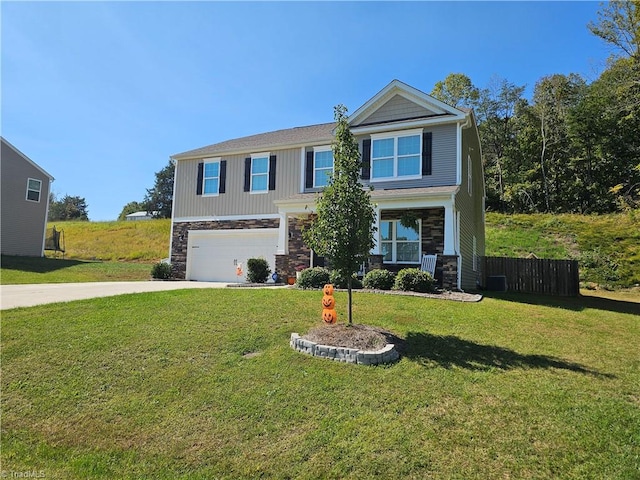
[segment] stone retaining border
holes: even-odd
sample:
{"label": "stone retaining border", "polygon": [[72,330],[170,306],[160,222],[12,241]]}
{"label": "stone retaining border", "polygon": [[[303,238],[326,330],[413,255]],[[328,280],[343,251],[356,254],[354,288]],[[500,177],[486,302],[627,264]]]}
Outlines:
{"label": "stone retaining border", "polygon": [[399,359],[400,355],[393,344],[388,344],[380,350],[374,351],[362,351],[355,348],[337,347],[318,344],[312,341],[301,338],[298,333],[291,333],[290,346],[297,351],[314,356],[342,362],[365,365],[373,365],[393,363]]}

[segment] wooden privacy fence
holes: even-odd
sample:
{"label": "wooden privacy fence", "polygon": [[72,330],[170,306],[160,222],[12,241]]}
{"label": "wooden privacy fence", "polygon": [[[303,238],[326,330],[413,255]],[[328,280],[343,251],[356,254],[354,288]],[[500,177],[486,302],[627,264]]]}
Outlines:
{"label": "wooden privacy fence", "polygon": [[490,284],[496,284],[495,280],[502,276],[506,277],[506,287],[508,291],[566,296],[575,296],[579,294],[579,273],[577,260],[555,260],[531,258],[482,257],[483,286],[487,288]]}

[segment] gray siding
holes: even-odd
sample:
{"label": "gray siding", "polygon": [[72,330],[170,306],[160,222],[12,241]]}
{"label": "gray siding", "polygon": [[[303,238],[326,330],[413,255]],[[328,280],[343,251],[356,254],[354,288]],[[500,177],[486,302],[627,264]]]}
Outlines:
{"label": "gray siding", "polygon": [[[42,256],[46,221],[46,216],[50,187],[50,178],[26,160],[2,140],[1,153],[1,213],[1,237],[0,241],[2,254],[8,255],[31,256]],[[27,201],[26,198],[28,178],[40,180],[42,184],[39,202]]]}
{"label": "gray siding", "polygon": [[358,125],[403,120],[403,119],[423,117],[428,116],[436,114],[435,113],[407,99],[400,95],[395,95],[368,117],[358,124]]}
{"label": "gray siding", "polygon": [[[424,129],[425,132],[432,132],[432,175],[424,176],[422,178],[413,180],[401,180],[385,182],[365,182],[377,189],[408,188],[456,185],[456,141],[457,137],[456,133],[457,127],[456,123],[438,126],[431,126]],[[358,137],[361,151],[362,149],[362,140],[369,137]]]}
{"label": "gray siding", "polygon": [[243,191],[244,183],[244,164],[245,158],[250,156],[252,152],[240,155],[222,156],[221,159],[227,161],[226,181],[226,193],[210,197],[196,195],[198,163],[203,160],[180,160],[177,165],[175,191],[174,218],[193,217],[216,217],[232,215],[252,215],[277,214],[277,209],[273,202],[278,199],[285,198],[300,192],[301,172],[301,149],[297,148],[269,152],[277,157],[276,164],[276,190],[266,193],[254,194]]}
{"label": "gray siding", "polygon": [[[483,256],[485,251],[485,231],[483,205],[484,189],[484,182],[479,140],[474,126],[463,130],[462,159],[462,184],[459,192],[456,197],[456,206],[460,213],[460,242],[461,264],[461,285],[464,290],[476,289],[476,282],[480,276],[479,263],[477,272],[473,270],[473,236],[476,236],[476,253],[478,257]],[[473,188],[470,196],[468,186],[468,155],[471,155],[472,163],[472,176]]]}

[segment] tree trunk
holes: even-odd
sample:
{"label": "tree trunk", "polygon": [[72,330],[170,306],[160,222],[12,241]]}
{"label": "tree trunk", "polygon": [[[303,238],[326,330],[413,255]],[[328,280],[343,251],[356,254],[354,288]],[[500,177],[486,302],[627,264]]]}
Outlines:
{"label": "tree trunk", "polygon": [[348,325],[352,325],[352,279],[350,276],[347,280],[348,294]]}

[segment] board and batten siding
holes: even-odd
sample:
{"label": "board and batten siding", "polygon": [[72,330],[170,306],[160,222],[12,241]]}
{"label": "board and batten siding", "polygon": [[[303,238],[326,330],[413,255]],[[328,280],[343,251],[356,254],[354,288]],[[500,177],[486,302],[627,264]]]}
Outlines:
{"label": "board and batten siding", "polygon": [[406,119],[423,117],[435,115],[435,113],[407,99],[400,95],[395,95],[373,113],[357,125],[363,125],[394,121]]}
{"label": "board and batten siding", "polygon": [[244,172],[245,158],[250,157],[251,153],[235,155],[221,156],[221,160],[226,160],[226,179],[225,192],[216,196],[197,195],[198,164],[208,158],[192,160],[179,160],[177,165],[175,191],[174,218],[203,217],[207,218],[237,215],[253,215],[276,214],[278,210],[273,201],[284,198],[300,192],[301,164],[301,148],[291,149],[270,151],[270,155],[276,155],[276,171],[275,190],[264,193],[252,193],[244,191]]}
{"label": "board and batten siding", "polygon": [[[1,158],[1,219],[1,253],[6,255],[27,256],[42,256],[44,252],[44,241],[46,222],[47,208],[49,197],[51,179],[2,140]],[[38,202],[26,200],[27,188],[27,182],[29,178],[42,181],[41,186],[40,198]]]}
{"label": "board and batten siding", "polygon": [[[409,180],[398,180],[378,182],[374,181],[366,181],[363,183],[372,185],[378,189],[410,188],[455,185],[457,180],[456,169],[456,162],[457,124],[445,124],[447,125],[431,126],[423,130],[432,133],[432,174],[422,176],[421,178]],[[370,136],[359,136],[357,138],[360,148],[362,152],[362,141]],[[390,135],[398,133],[398,131],[389,131]]]}
{"label": "board and batten siding", "polygon": [[[478,138],[473,127],[462,130],[462,183],[455,200],[456,206],[460,214],[461,287],[465,290],[476,289],[480,273],[480,257],[484,256],[485,246],[484,205],[483,199],[484,195],[484,180]],[[468,154],[472,159],[472,185],[471,194],[469,194],[468,181]],[[473,270],[473,239],[475,235],[476,241],[477,270]]]}

